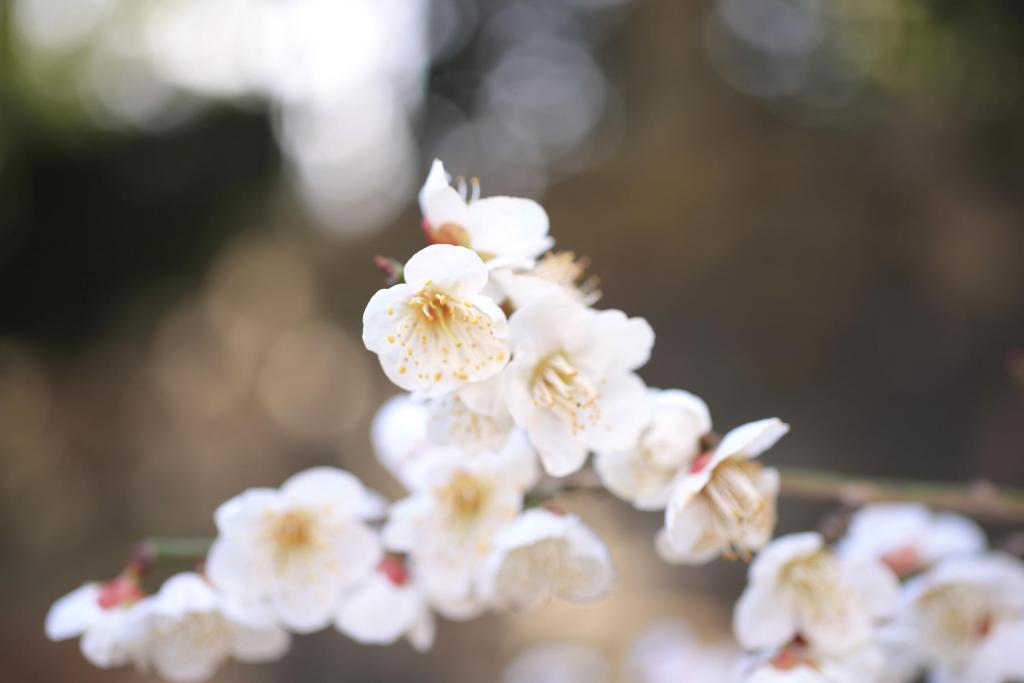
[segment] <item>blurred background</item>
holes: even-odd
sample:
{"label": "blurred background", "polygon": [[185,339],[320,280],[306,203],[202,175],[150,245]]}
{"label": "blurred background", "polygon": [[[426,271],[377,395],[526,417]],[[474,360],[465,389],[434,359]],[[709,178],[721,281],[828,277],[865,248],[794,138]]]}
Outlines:
{"label": "blurred background", "polygon": [[[0,561],[4,681],[134,681],[136,673],[91,669],[72,643],[47,644],[41,626],[49,603],[86,579],[111,576],[145,535],[208,535],[216,505],[251,485],[274,485],[307,465],[340,464],[393,497],[401,494],[369,452],[368,425],[377,404],[394,391],[359,340],[362,308],[381,280],[370,259],[377,253],[405,259],[423,244],[414,197],[431,159],[440,156],[453,173],[481,177],[485,194],[519,194],[544,201],[558,245],[588,256],[606,294],[600,305],[647,317],[659,333],[653,359],[642,373],[650,385],[688,388],[707,400],[719,430],[776,414],[794,426],[769,461],[871,474],[1024,484],[1024,6],[1013,0],[314,0],[8,0],[0,5]],[[491,681],[521,647],[552,637],[581,639],[616,657],[643,625],[663,616],[689,617],[707,635],[725,628],[746,568],[725,562],[704,570],[664,566],[651,547],[660,518],[614,501],[574,495],[564,502],[609,539],[622,577],[614,596],[599,604],[442,626],[433,653],[356,646],[333,631],[299,639],[291,655],[273,666],[227,666],[217,681]],[[781,508],[781,531],[812,527],[828,508],[786,501]],[[1010,529],[989,527],[996,543]]]}

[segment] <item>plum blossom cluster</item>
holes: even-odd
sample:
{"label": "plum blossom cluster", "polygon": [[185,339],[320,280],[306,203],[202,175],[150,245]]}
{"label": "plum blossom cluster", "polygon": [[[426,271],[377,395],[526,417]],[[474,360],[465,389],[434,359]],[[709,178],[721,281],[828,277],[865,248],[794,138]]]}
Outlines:
{"label": "plum blossom cluster", "polygon": [[743,683],[783,683],[796,681],[830,683],[912,683],[924,676],[937,683],[1003,683],[1024,680],[1024,561],[989,549],[986,536],[972,520],[953,513],[934,513],[923,505],[895,503],[866,506],[853,515],[846,535],[830,548],[818,532],[793,533],[772,541],[750,565],[748,585],[734,611],[734,632],[739,643],[750,652],[740,668]]}
{"label": "plum blossom cluster", "polygon": [[[855,516],[848,535],[832,548],[816,532],[773,538],[781,474],[760,459],[790,428],[776,417],[759,420],[716,434],[707,404],[691,392],[648,387],[637,373],[651,355],[655,334],[646,320],[595,306],[601,296],[584,260],[567,251],[553,252],[547,212],[531,199],[481,196],[479,182],[451,178],[436,160],[419,195],[426,246],[403,262],[380,258],[391,284],[371,296],[363,314],[363,342],[401,393],[385,402],[372,423],[375,457],[407,491],[391,503],[344,470],[323,466],[295,474],[279,488],[252,488],[219,506],[214,517],[217,535],[198,571],[176,574],[151,595],[145,591],[148,563],[134,559],[114,580],[86,584],[54,603],[45,630],[54,641],[78,637],[84,657],[100,668],[132,664],[174,682],[206,681],[225,660],[268,661],[284,655],[293,636],[332,627],[360,644],[386,645],[404,639],[419,651],[432,647],[437,617],[464,621],[492,611],[523,610],[551,600],[593,601],[610,591],[616,575],[606,543],[581,519],[550,502],[555,493],[591,480],[641,510],[659,513],[665,520],[652,545],[668,563],[699,565],[720,557],[751,561],[748,585],[735,610],[734,631],[745,658],[722,646],[704,663],[710,679],[756,683],[907,683],[926,670],[940,683],[1002,683],[1024,675],[1024,572],[1018,559],[984,552],[985,538],[971,521],[913,506],[866,508]],[[669,681],[682,665],[697,672],[698,646],[680,653],[665,643],[682,639],[662,633],[644,640],[629,668],[633,680]]]}
{"label": "plum blossom cluster", "polygon": [[733,630],[736,642],[704,638],[682,620],[654,623],[637,637],[621,662],[610,662],[602,649],[578,643],[552,643],[527,649],[508,664],[503,679],[508,683],[542,680],[552,683],[677,683],[681,680],[726,683],[915,683],[1006,683],[1024,680],[1024,585],[1024,561],[988,549],[985,535],[970,519],[951,513],[935,513],[919,504],[875,504],[854,513],[846,535],[830,545],[816,532],[794,533],[774,540],[760,552],[749,568],[749,582],[734,610]]}

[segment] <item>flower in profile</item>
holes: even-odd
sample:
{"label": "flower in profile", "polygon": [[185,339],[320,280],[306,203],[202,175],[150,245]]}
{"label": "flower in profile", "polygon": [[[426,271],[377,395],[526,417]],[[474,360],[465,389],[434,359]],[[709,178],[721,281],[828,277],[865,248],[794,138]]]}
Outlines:
{"label": "flower in profile", "polygon": [[665,512],[665,525],[657,539],[658,551],[667,562],[698,564],[709,561],[720,554],[736,554],[745,558],[770,540],[775,523],[779,476],[776,469],[763,467],[755,458],[776,443],[789,430],[787,425],[774,417],[743,425],[727,433],[717,447],[698,456],[675,482]]}
{"label": "flower in profile", "polygon": [[99,668],[111,668],[138,661],[147,645],[143,603],[144,597],[135,572],[128,571],[106,583],[89,582],[57,600],[48,611],[45,622],[45,633],[50,640],[57,641],[80,637],[79,645],[85,659]]}
{"label": "flower in profile", "polygon": [[435,619],[415,579],[415,572],[408,562],[395,555],[386,555],[373,573],[344,595],[335,620],[335,625],[338,630],[361,644],[387,645],[395,642],[404,635],[418,651],[426,651],[432,646],[435,632]]}
{"label": "flower in profile", "polygon": [[650,418],[651,408],[644,384],[634,372],[648,360],[655,336],[647,322],[640,318],[628,318],[618,310],[594,311],[564,295],[556,294],[517,310],[509,319],[514,357],[504,374],[502,387],[507,407],[517,425],[526,431],[547,472],[554,476],[566,476],[582,467],[589,451],[626,449],[633,444]]}
{"label": "flower in profile", "polygon": [[888,568],[876,561],[845,561],[826,548],[822,536],[814,531],[779,537],[760,552],[750,567],[748,583],[736,606],[734,614],[734,632],[741,645],[750,651],[782,647],[799,637],[814,651],[826,656],[848,654],[873,642],[876,622],[892,614],[900,597],[897,579]]}
{"label": "flower in profile", "polygon": [[143,659],[145,666],[151,666],[161,678],[178,683],[192,683],[210,679],[221,665],[231,657],[248,662],[267,662],[281,657],[290,647],[290,634],[274,625],[256,628],[242,624],[225,613],[220,595],[198,573],[186,572],[170,577],[155,595],[146,599],[146,625],[149,635]]}
{"label": "flower in profile", "polygon": [[479,592],[485,602],[499,608],[526,608],[554,598],[575,602],[587,602],[603,596],[610,588],[615,576],[608,550],[602,540],[574,515],[555,513],[544,509],[534,508],[526,511],[500,531],[493,540],[490,553],[484,563],[479,576]]}
{"label": "flower in profile", "polygon": [[677,477],[686,472],[702,451],[702,440],[711,430],[711,418],[706,404],[697,396],[681,390],[665,390],[648,388],[653,408],[653,418],[635,443],[628,449],[618,451],[602,450],[595,459],[595,469],[605,487],[617,496],[632,503],[637,508],[643,510],[665,509]]}
{"label": "flower in profile", "polygon": [[799,637],[779,648],[756,654],[742,665],[738,683],[877,683],[883,672],[884,660],[878,648],[869,644],[842,655],[827,655],[816,651]]}
{"label": "flower in profile", "polygon": [[470,383],[492,377],[504,368],[509,358],[508,325],[504,313],[491,299],[481,294],[488,280],[487,270],[477,254],[466,248],[438,243],[422,249],[407,262],[404,270],[405,282],[377,292],[369,301],[363,315],[363,340],[366,348],[378,355],[383,370],[390,380],[400,387],[426,397],[440,396]]}
{"label": "flower in profile", "polygon": [[529,199],[499,196],[480,199],[480,184],[473,178],[468,189],[464,180],[460,180],[458,189],[452,187],[441,160],[435,160],[419,195],[419,202],[423,217],[424,232],[432,242],[458,245],[472,249],[492,267],[512,265],[529,268],[534,259],[549,249],[554,242],[548,234],[549,224],[547,213],[537,202]]}
{"label": "flower in profile", "polygon": [[933,512],[923,505],[912,503],[879,503],[862,507],[851,518],[847,533],[839,542],[836,549],[840,555],[853,559],[874,559],[882,561],[900,577],[905,577],[925,569],[942,559],[955,555],[979,553],[988,546],[985,534],[978,525],[965,516],[947,512]]}
{"label": "flower in profile", "polygon": [[378,536],[363,520],[380,516],[384,508],[379,498],[364,488],[357,478],[341,469],[322,467],[302,471],[286,481],[280,489],[253,488],[219,506],[215,518],[219,535],[211,548],[206,569],[213,584],[224,593],[228,610],[240,620],[254,626],[277,624],[297,632],[311,632],[327,626],[342,592],[371,573],[381,560],[382,552]]}
{"label": "flower in profile", "polygon": [[536,456],[522,439],[512,438],[501,452],[469,456],[454,449],[440,451],[417,467],[410,475],[411,495],[393,504],[383,531],[383,539],[389,550],[409,554],[416,571],[417,583],[435,609],[449,618],[464,619],[477,615],[484,607],[475,589],[476,576],[496,534],[522,510],[524,493],[537,479]]}
{"label": "flower in profile", "polygon": [[686,680],[698,682],[723,682],[731,680],[740,654],[734,643],[723,640],[711,641],[703,639],[684,622],[676,620],[666,620],[649,626],[636,639],[631,646],[625,663],[625,679],[633,683],[680,683],[680,672],[686,672]]}
{"label": "flower in profile", "polygon": [[919,640],[919,647],[934,680],[950,683],[1003,683],[1024,678],[1024,562],[1012,556],[999,553],[954,557],[943,560],[930,570],[908,582],[906,592],[908,620]]}

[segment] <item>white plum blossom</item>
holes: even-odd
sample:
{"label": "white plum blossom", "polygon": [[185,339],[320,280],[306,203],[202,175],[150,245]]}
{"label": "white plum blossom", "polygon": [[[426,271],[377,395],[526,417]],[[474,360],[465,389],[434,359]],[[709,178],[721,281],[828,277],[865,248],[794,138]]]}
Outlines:
{"label": "white plum blossom", "polygon": [[687,471],[702,451],[702,439],[712,430],[711,418],[706,404],[696,396],[683,390],[665,390],[648,388],[653,408],[653,418],[634,445],[624,450],[603,450],[595,457],[594,466],[604,486],[618,497],[631,502],[637,508],[643,510],[658,510],[666,507],[676,479]]}
{"label": "white plum blossom", "polygon": [[567,641],[557,641],[533,646],[523,651],[507,664],[502,676],[502,683],[611,683],[612,677],[611,668],[606,658],[597,648],[583,643]]}
{"label": "white plum blossom", "polygon": [[556,513],[545,509],[535,508],[526,511],[500,531],[491,543],[491,550],[481,569],[478,586],[481,597],[489,605],[501,608],[529,608],[555,597],[574,602],[592,601],[604,595],[611,587],[615,574],[607,548],[601,539],[574,515]]}
{"label": "white plum blossom", "polygon": [[635,683],[680,683],[680,672],[686,672],[683,681],[726,683],[731,680],[740,654],[734,644],[727,641],[708,641],[703,639],[685,623],[677,620],[667,620],[655,624],[644,630],[632,644],[624,665],[626,682]]}
{"label": "white plum blossom", "polygon": [[398,556],[388,555],[383,558],[376,571],[345,594],[338,609],[335,625],[337,629],[359,643],[385,645],[393,643],[404,635],[418,651],[428,650],[433,644],[435,629],[435,619],[420,589],[416,583],[413,569]]}
{"label": "white plum blossom", "polygon": [[85,659],[99,668],[111,668],[139,661],[147,644],[144,623],[143,593],[132,575],[122,575],[106,583],[91,582],[83,585],[57,600],[48,611],[45,622],[45,633],[50,640],[58,641],[80,637],[79,646]]}
{"label": "white plum blossom", "polygon": [[756,655],[742,666],[738,683],[877,683],[884,670],[884,659],[879,649],[870,643],[842,655],[826,655],[816,651],[805,642],[798,639],[778,649]]}
{"label": "white plum blossom", "polygon": [[383,531],[383,539],[389,550],[409,554],[416,568],[418,583],[434,608],[448,618],[465,619],[477,615],[484,607],[475,589],[476,576],[496,534],[522,510],[524,494],[538,479],[536,456],[523,438],[512,438],[502,451],[469,457],[453,449],[441,451],[418,466],[410,475],[411,495],[393,504]]}
{"label": "white plum blossom", "polygon": [[1024,679],[1024,561],[998,552],[978,555],[947,558],[906,585],[907,615],[911,626],[919,639],[919,647],[931,672],[931,680],[941,683],[1002,683]]}
{"label": "white plum blossom", "polygon": [[359,480],[346,471],[322,466],[301,472],[288,479],[280,489],[253,488],[219,506],[214,517],[219,534],[208,555],[207,572],[213,584],[224,593],[231,613],[253,626],[277,624],[299,633],[318,630],[327,625],[343,591],[372,572],[383,556],[379,537],[363,520],[379,517],[382,511],[379,497],[365,489]]}
{"label": "white plum blossom", "polygon": [[503,447],[515,425],[503,403],[494,399],[500,396],[500,376],[471,385],[462,390],[429,401],[427,407],[428,414],[427,427],[430,439],[435,444],[460,448],[469,454],[499,451]]}
{"label": "white plum blossom", "polygon": [[799,637],[817,652],[827,656],[845,655],[874,642],[874,628],[880,620],[893,614],[899,598],[899,588],[895,575],[880,562],[843,560],[825,546],[823,537],[814,531],[780,537],[764,548],[751,564],[747,585],[736,606],[734,614],[734,632],[740,644],[749,651],[782,647]]}
{"label": "white plum blossom", "polygon": [[534,259],[549,249],[554,242],[548,234],[549,222],[546,211],[536,202],[529,199],[499,196],[480,199],[479,194],[480,188],[476,180],[472,180],[472,194],[467,196],[465,182],[461,181],[459,190],[450,186],[448,176],[441,161],[435,160],[418,196],[423,218],[424,231],[432,241],[455,244],[472,249],[493,268],[505,266],[530,267]]}
{"label": "white plum blossom", "polygon": [[779,476],[776,469],[763,467],[755,458],[776,443],[788,430],[788,425],[774,417],[739,426],[727,433],[715,449],[701,454],[675,482],[665,512],[665,525],[657,537],[658,553],[668,562],[698,564],[707,562],[721,554],[737,553],[743,557],[764,546],[770,538],[775,524]]}
{"label": "white plum blossom", "polygon": [[547,472],[553,476],[565,476],[581,468],[589,451],[626,449],[633,444],[650,418],[651,409],[645,386],[634,371],[648,360],[655,337],[648,323],[640,318],[629,318],[618,310],[594,311],[564,295],[556,294],[518,310],[511,316],[510,325],[514,357],[504,374],[502,388],[508,409],[517,425],[526,430]]}
{"label": "white plum blossom", "polygon": [[400,387],[424,397],[440,396],[470,383],[493,377],[505,367],[509,358],[508,324],[504,313],[494,301],[481,293],[488,281],[487,269],[477,254],[466,248],[445,244],[427,246],[409,259],[404,268],[405,282],[377,292],[369,301],[363,315],[363,341],[367,349],[377,354],[382,368],[389,379]]}
{"label": "white plum blossom", "polygon": [[143,659],[145,667],[152,667],[159,676],[175,683],[192,683],[210,679],[222,663],[232,657],[244,662],[267,662],[281,657],[290,647],[290,634],[275,626],[254,628],[234,620],[225,613],[221,597],[205,579],[191,571],[170,577],[162,586],[157,594],[145,600],[146,631],[148,636]]}
{"label": "white plum blossom", "polygon": [[979,553],[987,547],[985,533],[969,518],[955,513],[930,511],[926,506],[913,503],[880,503],[863,507],[852,516],[846,535],[837,543],[837,553],[852,559],[874,559],[882,561],[900,577],[916,573],[949,556]]}

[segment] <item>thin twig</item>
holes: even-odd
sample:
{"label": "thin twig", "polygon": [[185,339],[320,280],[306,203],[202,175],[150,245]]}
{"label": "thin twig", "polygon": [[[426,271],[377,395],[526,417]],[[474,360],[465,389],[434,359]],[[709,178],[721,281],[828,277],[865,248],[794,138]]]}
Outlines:
{"label": "thin twig", "polygon": [[936,508],[960,512],[979,519],[1024,524],[1024,490],[1006,487],[998,487],[990,482],[982,480],[966,483],[951,483],[883,478],[869,478],[821,470],[781,467],[781,495],[816,500],[829,500],[851,505],[860,505],[877,502],[920,502]]}

